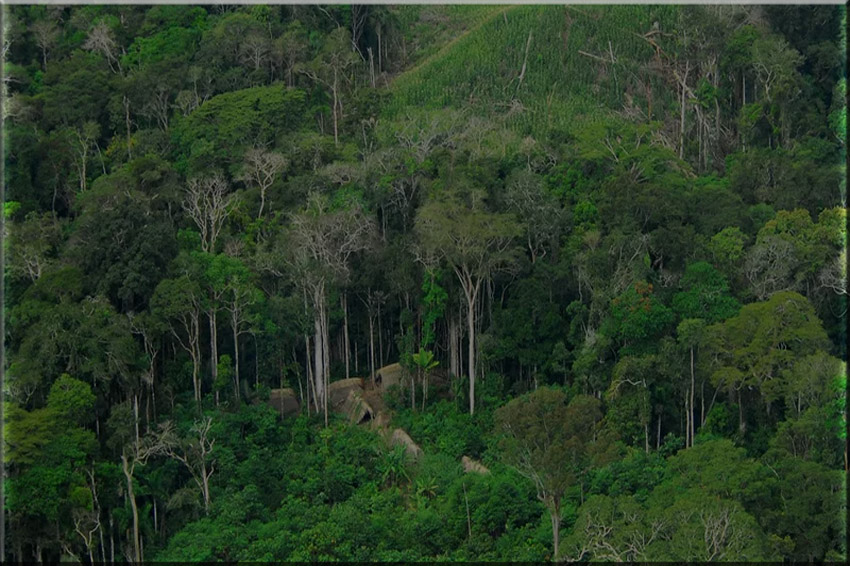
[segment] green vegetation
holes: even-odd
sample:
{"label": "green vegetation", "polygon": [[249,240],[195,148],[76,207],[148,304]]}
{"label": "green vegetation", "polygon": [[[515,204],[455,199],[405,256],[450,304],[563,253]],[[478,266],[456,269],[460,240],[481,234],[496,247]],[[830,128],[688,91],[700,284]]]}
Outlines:
{"label": "green vegetation", "polygon": [[826,6],[38,6],[4,6],[5,322],[3,559],[17,562],[272,561],[846,561],[846,430],[846,9]]}

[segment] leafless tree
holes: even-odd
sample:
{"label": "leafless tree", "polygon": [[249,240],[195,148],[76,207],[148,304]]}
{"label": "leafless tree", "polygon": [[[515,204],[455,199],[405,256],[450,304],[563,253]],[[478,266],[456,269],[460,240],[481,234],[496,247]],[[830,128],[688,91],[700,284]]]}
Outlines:
{"label": "leafless tree", "polygon": [[344,283],[349,277],[349,259],[351,255],[364,249],[369,245],[374,228],[373,220],[367,216],[358,203],[352,203],[342,210],[331,210],[327,198],[318,193],[311,193],[307,208],[292,217],[290,261],[299,283],[312,303],[314,316],[314,381],[317,398],[322,404],[327,425],[327,386],[329,382],[329,315],[327,297],[330,285]]}
{"label": "leafless tree", "polygon": [[161,130],[167,133],[169,124],[169,113],[174,104],[172,104],[170,90],[164,85],[159,85],[152,94],[150,93],[148,99],[141,108],[141,114],[146,117],[155,121]]}
{"label": "leafless tree", "polygon": [[338,128],[343,115],[342,92],[344,87],[348,80],[347,70],[354,64],[355,59],[349,45],[348,32],[342,28],[337,28],[327,37],[325,45],[317,59],[302,71],[311,79],[329,89],[332,97],[332,111],[335,145],[339,143]]}
{"label": "leafless tree", "polygon": [[561,209],[556,200],[543,189],[541,178],[529,173],[523,173],[513,177],[508,183],[506,198],[509,208],[515,211],[524,225],[526,240],[526,245],[533,263],[538,259],[546,256],[549,249],[557,243],[563,216]]}
{"label": "leafless tree", "polygon": [[288,164],[286,158],[281,154],[264,150],[260,148],[252,148],[246,152],[242,175],[242,180],[256,186],[260,189],[261,204],[256,218],[261,218],[264,210],[267,192],[279,174],[283,172]]}
{"label": "leafless tree", "polygon": [[39,20],[32,25],[32,32],[38,45],[42,52],[42,57],[43,65],[46,69],[48,59],[48,55],[56,43],[59,36],[59,30],[57,26],[53,21],[47,20]]}
{"label": "leafless tree", "polygon": [[292,26],[287,30],[274,42],[274,55],[277,63],[285,73],[286,81],[286,85],[290,87],[294,86],[294,82],[293,78],[298,66],[302,63],[306,55],[308,42],[306,40],[306,34],[303,29],[297,26]]}
{"label": "leafless tree", "polygon": [[111,70],[116,73],[121,73],[122,71],[119,59],[119,49],[112,31],[104,21],[100,21],[93,26],[90,30],[87,38],[83,45],[84,49],[101,53],[106,58]]}
{"label": "leafless tree", "polygon": [[87,122],[80,127],[74,128],[72,132],[73,137],[74,157],[73,161],[78,174],[81,192],[86,190],[87,186],[87,166],[91,153],[96,147],[96,141],[101,132],[98,124],[94,122]]}
{"label": "leafless tree", "polygon": [[265,64],[269,57],[271,52],[271,44],[269,39],[262,33],[258,31],[251,31],[240,45],[240,58],[243,63],[253,66],[253,70],[258,70]]}
{"label": "leafless tree", "polygon": [[797,262],[795,255],[793,244],[784,239],[774,236],[769,236],[748,251],[742,269],[744,276],[750,284],[750,288],[757,300],[762,301],[777,291],[793,289],[794,285],[792,278],[793,267]]}
{"label": "leafless tree", "polygon": [[210,437],[213,420],[209,416],[196,420],[190,431],[191,436],[184,438],[178,438],[172,423],[167,421],[163,427],[163,433],[165,452],[168,456],[184,464],[200,491],[203,498],[205,510],[208,514],[211,500],[209,480],[215,471],[216,459],[211,455],[215,444],[215,439]]}
{"label": "leafless tree", "polygon": [[237,203],[236,194],[228,194],[229,184],[221,174],[215,174],[209,177],[190,179],[188,183],[187,194],[183,202],[183,208],[199,229],[201,237],[201,246],[203,251],[209,253],[215,253],[215,245],[226,220],[233,211]]}
{"label": "leafless tree", "polygon": [[133,484],[136,467],[144,466],[151,457],[166,454],[169,448],[168,444],[169,440],[167,435],[168,431],[166,427],[161,426],[158,430],[140,439],[136,438],[124,447],[121,457],[122,467],[126,482],[126,494],[131,506],[133,525],[133,554],[132,558],[135,563],[142,563],[142,554],[139,527],[139,514]]}

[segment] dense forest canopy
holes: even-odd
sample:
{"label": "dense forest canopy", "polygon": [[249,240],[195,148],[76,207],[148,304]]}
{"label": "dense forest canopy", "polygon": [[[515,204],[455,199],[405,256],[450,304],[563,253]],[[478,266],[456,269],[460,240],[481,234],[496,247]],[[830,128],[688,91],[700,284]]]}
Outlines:
{"label": "dense forest canopy", "polygon": [[579,561],[845,560],[846,556],[846,10],[835,6],[74,6],[4,6],[5,290],[5,559],[139,562],[144,560]]}

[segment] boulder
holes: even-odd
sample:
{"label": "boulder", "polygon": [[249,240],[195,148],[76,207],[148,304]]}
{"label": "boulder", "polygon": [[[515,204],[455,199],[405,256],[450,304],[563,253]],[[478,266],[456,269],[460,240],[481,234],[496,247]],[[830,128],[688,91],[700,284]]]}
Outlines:
{"label": "boulder", "polygon": [[293,389],[289,388],[275,389],[270,391],[269,404],[278,411],[281,416],[285,416],[298,414],[300,410],[300,403]]}
{"label": "boulder", "polygon": [[475,473],[485,475],[490,473],[489,469],[479,462],[468,457],[464,455],[461,460],[462,465],[465,473]]}
{"label": "boulder", "polygon": [[374,411],[367,401],[363,398],[362,394],[355,389],[351,389],[348,394],[344,403],[336,408],[337,411],[346,415],[352,424],[359,424],[365,421],[370,420],[374,417]]}
{"label": "boulder", "polygon": [[391,386],[401,384],[404,373],[402,366],[398,363],[393,363],[379,369],[376,373],[375,381],[378,386],[385,390]]}
{"label": "boulder", "polygon": [[338,410],[347,400],[350,392],[354,391],[362,395],[363,391],[363,378],[349,378],[330,383],[328,387],[328,401],[331,409]]}
{"label": "boulder", "polygon": [[401,445],[405,447],[405,450],[408,456],[415,460],[419,459],[423,454],[421,449],[410,437],[405,431],[397,427],[393,432],[391,437],[390,444],[392,446]]}

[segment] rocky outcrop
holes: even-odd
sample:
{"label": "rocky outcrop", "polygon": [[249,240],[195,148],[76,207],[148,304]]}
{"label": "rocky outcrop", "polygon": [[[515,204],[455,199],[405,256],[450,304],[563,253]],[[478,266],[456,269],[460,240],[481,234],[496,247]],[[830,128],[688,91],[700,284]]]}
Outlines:
{"label": "rocky outcrop", "polygon": [[269,403],[282,416],[294,415],[299,413],[300,409],[300,403],[293,389],[289,388],[270,390]]}
{"label": "rocky outcrop", "polygon": [[464,455],[461,460],[462,465],[465,473],[475,473],[485,475],[490,473],[489,469],[479,462],[468,457]]}
{"label": "rocky outcrop", "polygon": [[410,437],[403,429],[397,428],[393,431],[390,441],[390,445],[393,446],[401,445],[405,447],[405,451],[410,458],[417,460],[422,457],[423,453],[421,449]]}
{"label": "rocky outcrop", "polygon": [[405,371],[399,363],[393,363],[379,369],[376,373],[375,381],[377,386],[384,390],[394,385],[400,385]]}

